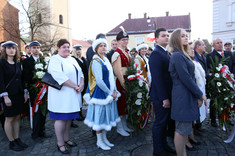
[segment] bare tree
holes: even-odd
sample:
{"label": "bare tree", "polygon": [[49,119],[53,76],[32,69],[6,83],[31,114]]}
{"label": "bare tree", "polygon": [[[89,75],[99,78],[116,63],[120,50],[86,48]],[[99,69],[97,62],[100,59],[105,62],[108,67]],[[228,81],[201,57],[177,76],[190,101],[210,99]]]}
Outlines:
{"label": "bare tree", "polygon": [[15,37],[20,38],[26,44],[25,37],[20,37],[23,36],[28,36],[31,41],[37,40],[38,41],[42,44],[42,50],[50,51],[57,41],[60,35],[59,34],[59,28],[54,28],[54,20],[53,16],[50,11],[50,7],[47,3],[47,1],[37,0],[22,0],[18,1],[18,0],[14,3],[20,11],[20,19],[21,19],[19,23],[20,25],[20,31],[21,32],[16,35],[14,34],[12,30],[17,30],[16,28],[19,28],[19,26],[17,27],[16,24],[11,21],[4,21],[8,23],[7,27],[3,25],[2,26],[0,22],[0,29],[4,29],[7,32]]}

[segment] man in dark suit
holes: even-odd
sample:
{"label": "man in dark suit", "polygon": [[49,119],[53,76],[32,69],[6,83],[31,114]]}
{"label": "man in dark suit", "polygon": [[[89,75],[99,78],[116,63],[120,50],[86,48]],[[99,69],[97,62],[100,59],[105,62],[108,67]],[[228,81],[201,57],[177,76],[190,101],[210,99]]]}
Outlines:
{"label": "man in dark suit", "polygon": [[[210,78],[209,77],[209,73],[208,71],[206,57],[204,56],[205,50],[206,52],[206,47],[203,41],[201,40],[196,40],[194,43],[194,52],[195,54],[194,59],[200,63],[204,70],[206,75],[206,79]],[[203,135],[200,133],[204,131],[205,130],[201,128],[201,122],[199,118],[194,126],[194,129],[195,135]]]}
{"label": "man in dark suit", "polygon": [[[88,70],[89,68],[89,66],[92,59],[95,53],[92,48],[92,46],[90,46],[87,50],[86,55]],[[104,36],[106,35],[101,33],[97,35],[96,38],[96,39],[103,38],[107,38]]]}
{"label": "man in dark suit", "polygon": [[111,45],[112,49],[107,53],[107,57],[109,60],[111,64],[111,59],[113,54],[117,48],[118,47],[118,43],[116,39],[114,39],[113,41],[112,39]]}
{"label": "man in dark suit", "polygon": [[169,119],[170,113],[170,104],[172,84],[172,83],[169,71],[168,73],[169,62],[170,56],[166,49],[167,43],[168,45],[169,35],[166,29],[164,28],[160,28],[156,30],[155,35],[155,40],[157,44],[157,45],[151,54],[149,59],[150,73],[151,71],[152,80],[150,93],[150,97],[154,107],[155,119],[152,129],[153,143],[153,154],[156,155],[165,155],[167,151],[168,152],[175,153],[175,149],[174,151],[167,143],[167,124]]}
{"label": "man in dark suit", "polygon": [[[211,58],[214,62],[216,57],[219,62],[220,62],[223,57],[229,57],[229,59],[227,63],[226,64],[229,68],[230,71],[233,71],[232,60],[232,56],[231,52],[225,51],[223,51],[223,44],[221,39],[218,38],[213,41],[213,46],[214,50],[210,53],[208,54],[206,58],[207,62],[207,66],[210,73],[212,63]],[[213,127],[217,127],[218,126],[216,122],[216,113],[214,105],[212,103],[215,101],[211,100],[210,108],[210,112],[211,124]]]}
{"label": "man in dark suit", "polygon": [[[43,58],[39,58],[40,47],[40,43],[36,41],[34,41],[29,44],[30,50],[32,53],[32,55],[24,60],[23,63],[23,78],[25,82],[26,82],[30,97],[31,105],[32,108],[33,106],[37,96],[37,92],[36,94],[32,89],[31,91],[31,86],[36,84],[37,82],[38,81],[34,79],[35,62],[39,60],[41,63],[42,59]],[[36,141],[37,142],[41,142],[42,140],[42,138],[47,138],[52,136],[50,136],[45,134],[45,124],[46,116],[43,115],[40,108],[42,107],[40,106],[38,104],[34,113],[33,120],[33,126],[32,139]]]}

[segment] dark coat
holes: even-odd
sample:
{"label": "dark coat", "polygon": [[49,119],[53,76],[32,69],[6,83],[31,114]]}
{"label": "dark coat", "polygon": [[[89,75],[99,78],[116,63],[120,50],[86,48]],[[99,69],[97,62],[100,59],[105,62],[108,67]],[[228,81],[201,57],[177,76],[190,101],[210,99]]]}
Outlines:
{"label": "dark coat", "polygon": [[[15,69],[10,68],[9,63],[6,61],[2,59],[0,59],[0,94],[7,92],[9,96],[10,95],[16,95],[23,94],[24,92],[24,86],[22,78],[21,64],[19,63],[16,64],[14,68]],[[15,78],[12,81],[11,80],[15,74],[16,74]],[[6,88],[7,84],[9,86]],[[10,80],[11,82],[10,84],[9,85]],[[17,69],[17,74],[16,72]]]}
{"label": "dark coat", "polygon": [[[217,57],[219,62],[220,60],[221,62],[222,56],[215,50],[212,51],[212,52],[208,54],[206,58],[207,61],[207,65],[209,72],[210,70],[211,67],[210,67],[212,63],[211,59],[211,57],[213,61],[215,61],[215,57]],[[224,51],[224,57],[230,57],[227,63],[225,64],[228,66],[230,71],[232,72],[233,70],[233,65],[232,56],[231,52],[227,51]]]}
{"label": "dark coat", "polygon": [[[33,79],[34,75],[33,70],[34,72],[35,66],[35,61],[32,55],[28,58],[26,58],[23,62],[23,71],[22,73],[24,82],[26,83],[26,86],[29,92],[31,103],[32,107],[33,105],[37,95],[31,90],[30,89],[30,85],[34,85],[38,82]],[[41,57],[40,60],[42,59]]]}
{"label": "dark coat", "polygon": [[115,51],[115,50],[112,49],[112,50],[107,53],[107,58],[109,59],[110,63],[112,63],[111,60],[112,56]]}
{"label": "dark coat", "polygon": [[174,120],[179,121],[194,121],[198,119],[199,117],[199,111],[198,107],[197,100],[201,98],[203,94],[197,85],[196,82],[194,71],[194,66],[193,62],[189,60],[186,56],[184,56],[183,52],[175,50],[172,55],[170,59],[169,70],[173,83],[172,96],[171,118]]}
{"label": "dark coat", "polygon": [[158,100],[161,101],[172,98],[171,97],[172,81],[171,79],[169,71],[168,73],[169,61],[169,56],[167,52],[164,49],[157,45],[156,47],[151,54],[149,60],[149,65],[152,79],[150,93],[150,97],[152,101]]}
{"label": "dark coat", "polygon": [[85,58],[83,57],[81,57],[82,61],[81,61],[77,58],[73,56],[71,56],[75,58],[79,65],[82,70],[84,77],[84,88],[82,92],[82,96],[83,95],[85,94],[88,83],[88,73],[87,62]]}
{"label": "dark coat", "polygon": [[92,48],[92,46],[90,46],[87,51],[86,53],[87,65],[88,69],[90,64],[90,63],[95,53]]}
{"label": "dark coat", "polygon": [[206,57],[203,55],[200,56],[198,53],[198,52],[195,51],[195,54],[194,59],[200,63],[204,70],[206,74],[206,79],[209,78],[209,74],[207,64]]}

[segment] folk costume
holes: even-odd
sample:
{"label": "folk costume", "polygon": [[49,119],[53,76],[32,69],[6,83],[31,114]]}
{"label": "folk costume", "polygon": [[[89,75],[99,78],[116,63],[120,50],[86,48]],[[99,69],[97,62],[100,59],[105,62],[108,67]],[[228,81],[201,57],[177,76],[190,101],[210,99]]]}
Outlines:
{"label": "folk costume", "polygon": [[[121,122],[118,123],[117,128],[117,132],[123,136],[129,136],[129,132],[128,134],[127,131],[130,132],[132,131],[127,126],[126,120],[127,116],[127,112],[126,107],[127,107],[125,94],[125,90],[124,88],[125,84],[124,84],[126,76],[127,67],[130,66],[131,59],[129,53],[128,55],[128,51],[124,50],[119,47],[116,50],[112,56],[112,62],[115,75],[117,77],[116,81],[117,89],[121,94],[121,96],[119,99],[117,103],[118,107],[118,111],[119,115],[121,118]],[[123,30],[121,31],[120,31],[116,37],[116,40],[119,41],[123,39],[123,38],[128,39],[129,37],[126,31],[125,31],[123,27],[119,27]]]}
{"label": "folk costume", "polygon": [[137,63],[137,70],[141,70],[142,71],[141,75],[143,75],[146,80],[150,83],[151,83],[151,76],[149,66],[148,58],[145,56],[141,56],[140,52],[138,51],[143,48],[147,48],[148,50],[148,45],[143,43],[139,45],[138,45],[136,49],[136,50],[140,53],[136,55],[135,59],[135,63]]}
{"label": "folk costume", "polygon": [[[113,99],[112,95],[116,88],[115,80],[112,67],[108,59],[104,55],[103,59],[97,55],[94,55],[89,68],[88,75],[88,85],[86,93],[83,97],[87,104],[88,104],[88,108],[86,116],[84,123],[96,131],[102,131],[102,133],[97,133],[97,146],[105,150],[110,150],[113,145],[107,140],[106,135],[106,131],[110,131],[112,127],[116,126],[117,122],[120,122],[120,118],[118,115],[117,104],[117,100],[120,95],[119,91],[115,100]],[[104,39],[97,39],[92,46],[94,51],[99,44],[104,43],[107,45],[107,41]]]}

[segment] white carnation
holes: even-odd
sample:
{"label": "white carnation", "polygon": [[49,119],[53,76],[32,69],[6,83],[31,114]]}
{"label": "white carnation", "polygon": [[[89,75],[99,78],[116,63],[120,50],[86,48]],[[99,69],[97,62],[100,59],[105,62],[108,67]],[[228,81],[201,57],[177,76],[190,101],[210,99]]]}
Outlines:
{"label": "white carnation", "polygon": [[217,82],[217,85],[219,88],[222,84],[219,82]]}
{"label": "white carnation", "polygon": [[141,105],[141,99],[137,99],[135,103],[137,105]]}
{"label": "white carnation", "polygon": [[139,86],[142,87],[143,85],[143,81],[141,80],[139,80]]}
{"label": "white carnation", "polygon": [[141,111],[140,109],[137,113],[137,116],[140,116],[141,115]]}
{"label": "white carnation", "polygon": [[216,78],[219,78],[219,74],[217,72],[215,75]]}
{"label": "white carnation", "polygon": [[137,95],[137,98],[142,98],[142,93],[140,91]]}
{"label": "white carnation", "polygon": [[39,69],[43,70],[43,64],[41,63],[37,63],[39,64],[35,64],[35,68],[36,70]]}
{"label": "white carnation", "polygon": [[41,71],[37,71],[39,72],[36,72],[36,76],[40,79],[45,75],[45,72]]}

